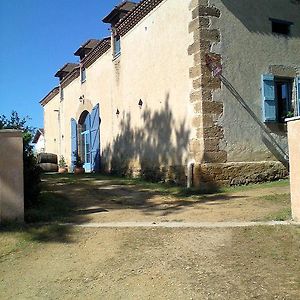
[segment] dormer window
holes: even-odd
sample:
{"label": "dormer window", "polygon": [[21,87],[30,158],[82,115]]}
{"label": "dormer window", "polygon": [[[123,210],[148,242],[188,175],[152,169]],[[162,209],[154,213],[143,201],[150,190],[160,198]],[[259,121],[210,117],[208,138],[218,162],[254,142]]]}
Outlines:
{"label": "dormer window", "polygon": [[121,54],[121,42],[120,37],[119,35],[115,35],[114,38],[114,57],[115,57]]}
{"label": "dormer window", "polygon": [[83,67],[81,67],[81,83],[84,83],[86,80],[86,69]]}
{"label": "dormer window", "polygon": [[64,91],[62,87],[60,87],[60,100],[63,101],[64,99]]}
{"label": "dormer window", "polygon": [[80,58],[80,60],[82,60],[97,46],[100,42],[100,40],[92,39],[91,39],[87,41],[76,50],[74,54],[75,56],[79,56]]}
{"label": "dormer window", "polygon": [[289,36],[290,34],[290,28],[293,23],[288,21],[281,20],[269,18],[272,23],[272,33],[278,34],[281,35]]}
{"label": "dormer window", "polygon": [[137,3],[130,1],[122,1],[119,5],[115,6],[115,7],[103,20],[104,23],[110,23],[113,28],[126,14],[134,9],[137,5]]}

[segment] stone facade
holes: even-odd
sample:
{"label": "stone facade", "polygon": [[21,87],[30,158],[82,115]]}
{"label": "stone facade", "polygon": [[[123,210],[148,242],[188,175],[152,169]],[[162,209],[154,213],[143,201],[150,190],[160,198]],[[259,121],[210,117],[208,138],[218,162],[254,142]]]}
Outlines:
{"label": "stone facade", "polygon": [[[144,0],[112,25],[112,37],[101,40],[80,62],[79,66],[61,80],[60,85],[44,98],[46,150],[61,155],[71,164],[70,119],[79,120],[84,110],[90,112],[95,105],[99,104],[101,121],[100,130],[102,169],[124,175],[142,176],[158,180],[170,180],[180,183],[186,183],[189,171],[193,173],[191,177],[194,185],[202,187],[223,184],[233,185],[282,178],[288,174],[270,141],[264,135],[254,118],[261,119],[261,74],[272,74],[279,77],[299,77],[300,30],[296,20],[300,17],[292,1],[281,7],[282,0],[273,0],[269,10],[265,9],[270,0],[256,0],[256,4],[248,7],[248,2],[239,0]],[[273,35],[269,18],[290,18],[294,25],[291,38]],[[207,64],[208,58],[223,66],[224,77],[247,103],[248,111],[237,102],[222,78],[213,75]],[[281,147],[286,148],[286,133],[283,124],[263,124]],[[122,51],[116,56],[114,52],[118,34]],[[84,67],[87,81],[81,82],[79,74]],[[64,91],[64,100],[59,99],[59,89]],[[117,14],[116,9],[106,19]],[[267,33],[261,35],[260,30]]]}
{"label": "stone facade", "polygon": [[[224,110],[224,100],[228,104],[228,95],[223,92],[226,88],[218,77],[212,76],[212,72],[207,66],[207,57],[212,58],[216,64],[225,66],[224,57],[229,60],[223,46],[232,43],[236,49],[239,37],[229,37],[224,32],[226,24],[226,19],[229,9],[235,12],[234,18],[240,18],[232,8],[233,3],[227,5],[227,1],[192,0],[189,7],[192,17],[189,27],[189,33],[193,35],[193,42],[188,49],[188,54],[194,57],[194,64],[190,69],[190,77],[193,82],[193,89],[190,95],[190,100],[194,107],[194,116],[192,124],[198,135],[190,142],[190,151],[195,163],[194,184],[205,188],[222,184],[229,185],[246,184],[250,182],[259,182],[265,180],[273,180],[286,177],[288,173],[286,163],[276,162],[272,154],[256,155],[250,150],[252,146],[249,142],[249,150],[245,146],[243,153],[243,159],[232,159],[232,153],[227,149],[235,147],[226,136],[234,136],[233,125],[228,130],[224,124],[224,120],[230,120],[233,109],[229,112]],[[283,65],[269,65],[269,73],[285,78],[294,78],[298,75],[297,68],[298,59],[292,55],[290,59],[295,66]],[[278,134],[277,142],[285,149],[286,133],[282,133],[283,124],[265,125],[273,136]],[[238,92],[241,92],[247,83],[242,82],[238,87]],[[238,56],[234,61],[230,61],[231,65],[240,65]],[[236,101],[236,110],[246,111]],[[299,38],[294,44],[300,50]],[[233,32],[239,30],[238,26],[234,23]],[[248,123],[251,131],[255,120]],[[237,8],[237,12],[247,15],[247,11],[240,11]],[[254,111],[253,115],[260,119],[260,115]],[[278,16],[279,11],[277,7],[273,9]],[[252,136],[259,134],[259,130],[255,131]],[[274,38],[274,48],[276,48],[276,42]],[[227,75],[229,81],[232,74]],[[287,10],[291,11],[293,4]],[[274,62],[279,61],[275,57]],[[228,135],[223,134],[226,130]],[[237,6],[243,5],[240,2]],[[295,34],[300,30],[296,29]],[[244,53],[240,53],[241,58]],[[294,96],[297,91],[293,91]]]}

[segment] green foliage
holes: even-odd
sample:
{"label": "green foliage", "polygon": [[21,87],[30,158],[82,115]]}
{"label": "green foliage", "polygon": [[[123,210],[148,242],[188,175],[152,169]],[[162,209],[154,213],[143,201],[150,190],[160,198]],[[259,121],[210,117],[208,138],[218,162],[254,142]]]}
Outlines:
{"label": "green foliage", "polygon": [[60,168],[65,168],[66,166],[66,162],[63,155],[61,155],[59,160],[59,164],[58,164]]}
{"label": "green foliage", "polygon": [[27,117],[20,117],[16,111],[13,111],[9,118],[2,114],[0,117],[0,129],[17,129],[23,131],[23,151],[24,173],[24,203],[26,208],[30,207],[37,201],[40,190],[39,184],[40,182],[40,171],[37,166],[35,157],[33,153],[33,147],[30,143],[32,139],[34,129],[26,124],[29,118]]}

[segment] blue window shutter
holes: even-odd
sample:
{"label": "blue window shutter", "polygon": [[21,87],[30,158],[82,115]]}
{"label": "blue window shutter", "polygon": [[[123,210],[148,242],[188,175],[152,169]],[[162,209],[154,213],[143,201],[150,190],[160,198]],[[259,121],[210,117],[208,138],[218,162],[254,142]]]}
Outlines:
{"label": "blue window shutter", "polygon": [[100,125],[99,108],[99,104],[97,104],[93,109],[91,113],[91,131],[90,129],[91,137],[91,155],[92,171],[97,172],[100,170]]}
{"label": "blue window shutter", "polygon": [[78,150],[77,149],[77,125],[76,120],[72,118],[71,121],[71,171],[75,170],[74,169],[74,162],[76,159],[76,155]]}
{"label": "blue window shutter", "polygon": [[300,116],[300,77],[298,77],[296,78],[297,92],[297,102],[298,112],[297,116]]}
{"label": "blue window shutter", "polygon": [[262,88],[263,120],[265,122],[276,122],[277,120],[277,104],[275,92],[275,84],[274,77],[275,76],[267,74],[269,75],[262,75]]}

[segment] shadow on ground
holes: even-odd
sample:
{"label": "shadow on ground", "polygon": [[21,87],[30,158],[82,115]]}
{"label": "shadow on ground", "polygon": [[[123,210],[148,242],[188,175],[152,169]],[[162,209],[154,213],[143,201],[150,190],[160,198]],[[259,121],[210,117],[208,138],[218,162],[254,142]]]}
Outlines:
{"label": "shadow on ground", "polygon": [[89,215],[96,213],[106,213],[113,210],[128,209],[137,210],[146,215],[156,214],[158,212],[165,216],[202,203],[209,205],[217,205],[235,198],[235,196],[231,196],[224,194],[204,194],[198,191],[193,191],[174,186],[170,186],[163,184],[156,184],[138,181],[138,180],[116,178],[98,175],[86,175],[79,177],[70,175],[60,176],[46,176],[44,178],[44,193],[51,193],[53,197],[61,198],[61,202],[65,204],[68,208],[64,216],[65,220],[72,222],[81,223],[89,221]]}
{"label": "shadow on ground", "polygon": [[[0,233],[18,233],[21,237],[21,244],[23,239],[23,241],[31,242],[50,243],[73,243],[72,233],[73,235],[73,228],[70,226],[64,226],[57,224],[31,224],[19,225],[5,224],[0,226]],[[17,248],[23,245],[16,245]]]}
{"label": "shadow on ground", "polygon": [[288,190],[288,183],[278,184],[273,183],[261,185],[262,189],[258,186],[241,187],[234,190],[219,190],[214,193],[204,194],[196,190],[188,190],[184,188],[165,184],[151,183],[136,179],[120,178],[95,174],[86,174],[81,176],[52,174],[43,175],[42,186],[42,192],[36,205],[25,212],[26,226],[21,228],[9,226],[1,229],[7,231],[23,231],[29,240],[44,242],[72,242],[71,238],[74,227],[61,225],[63,223],[73,223],[78,224],[100,222],[143,221],[157,221],[161,222],[178,221],[187,221],[191,222],[204,221],[241,221],[264,220],[287,220],[290,214],[287,210],[290,206]]}

